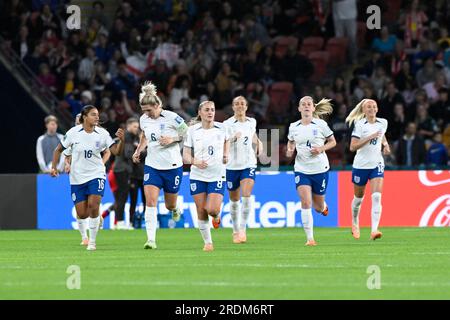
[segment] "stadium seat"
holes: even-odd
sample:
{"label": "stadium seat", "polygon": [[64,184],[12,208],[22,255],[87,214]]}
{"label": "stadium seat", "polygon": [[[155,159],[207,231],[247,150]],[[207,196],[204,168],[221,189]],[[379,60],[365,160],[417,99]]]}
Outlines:
{"label": "stadium seat", "polygon": [[290,106],[290,101],[293,90],[293,84],[290,82],[276,82],[272,84],[269,90],[270,103],[269,108],[271,114],[277,117],[283,117],[287,112]]}
{"label": "stadium seat", "polygon": [[314,66],[314,72],[312,76],[311,77],[311,81],[315,82],[321,80],[325,74],[327,66],[329,62],[330,56],[329,52],[325,51],[315,51],[310,53],[308,57],[311,62]]}
{"label": "stadium seat", "polygon": [[324,38],[320,37],[308,37],[303,40],[303,42],[300,51],[300,53],[306,56],[308,56],[311,52],[318,51],[322,50],[324,43]]}
{"label": "stadium seat", "polygon": [[343,65],[346,61],[346,55],[349,42],[347,38],[341,38],[335,37],[329,39],[326,45],[326,51],[329,52],[330,56],[330,64],[334,66]]}
{"label": "stadium seat", "polygon": [[293,45],[296,49],[298,45],[298,39],[297,37],[289,36],[281,36],[276,39],[275,51],[275,55],[279,58],[281,58],[285,56],[289,47]]}

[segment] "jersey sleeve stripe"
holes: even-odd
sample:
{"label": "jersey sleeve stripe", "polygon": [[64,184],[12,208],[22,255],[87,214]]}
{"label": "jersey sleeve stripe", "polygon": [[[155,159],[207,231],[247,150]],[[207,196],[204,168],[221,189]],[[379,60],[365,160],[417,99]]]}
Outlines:
{"label": "jersey sleeve stripe", "polygon": [[353,135],[350,137],[360,139],[360,137],[355,135]]}

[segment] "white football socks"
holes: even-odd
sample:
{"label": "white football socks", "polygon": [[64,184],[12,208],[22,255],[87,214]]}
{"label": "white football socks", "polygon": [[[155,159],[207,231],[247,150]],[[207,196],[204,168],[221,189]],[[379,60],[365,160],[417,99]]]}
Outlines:
{"label": "white football socks", "polygon": [[363,199],[364,198],[359,198],[355,196],[354,197],[351,205],[352,211],[352,221],[353,225],[359,226],[359,217],[361,206]]}
{"label": "white football socks", "polygon": [[146,206],[145,213],[145,223],[148,241],[152,241],[154,242],[156,241],[156,237],[157,217],[157,208],[155,207],[150,207]]}
{"label": "white football socks", "polygon": [[252,201],[251,197],[242,197],[242,208],[241,210],[242,212],[240,224],[240,230],[245,231],[246,229],[247,224],[249,215],[251,210]]}
{"label": "white football socks", "polygon": [[199,229],[205,244],[212,244],[212,240],[210,227],[209,220],[198,220],[198,227]]}
{"label": "white football socks", "polygon": [[87,218],[85,219],[77,218],[78,229],[81,235],[83,241],[84,240],[88,238],[87,231],[87,230],[89,227],[88,223],[89,219]]}
{"label": "white football socks", "polygon": [[303,209],[302,207],[301,212],[301,216],[303,227],[305,231],[307,238],[307,240],[314,240],[313,231],[313,221],[312,210],[311,208],[307,209]]}
{"label": "white football socks", "polygon": [[230,212],[232,221],[233,231],[235,233],[239,232],[239,225],[240,207],[240,201],[234,201],[230,200]]}
{"label": "white football socks", "polygon": [[94,218],[91,217],[89,220],[89,232],[90,230],[89,244],[95,244],[96,242],[96,237],[98,232],[100,220],[100,219],[99,215],[98,217]]}
{"label": "white football socks", "polygon": [[371,212],[372,222],[372,232],[378,231],[378,228],[381,215],[382,208],[381,201],[381,193],[379,192],[374,192],[372,195],[372,208]]}

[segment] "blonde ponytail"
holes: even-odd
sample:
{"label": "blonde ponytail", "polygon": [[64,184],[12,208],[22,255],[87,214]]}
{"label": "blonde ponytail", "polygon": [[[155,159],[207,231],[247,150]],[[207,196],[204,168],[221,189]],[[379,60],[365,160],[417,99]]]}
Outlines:
{"label": "blonde ponytail", "polygon": [[321,118],[325,115],[328,115],[332,113],[333,112],[333,108],[331,103],[331,99],[322,98],[316,105],[315,103],[315,110],[312,117]]}
{"label": "blonde ponytail", "polygon": [[156,86],[151,82],[150,81],[146,81],[142,87],[141,85],[141,91],[139,95],[139,102],[141,106],[144,105],[160,105],[162,108],[162,102],[160,98],[158,97],[157,92]]}
{"label": "blonde ponytail", "polygon": [[363,111],[363,106],[367,100],[368,101],[372,99],[363,99],[356,105],[347,117],[345,121],[347,124],[348,122],[349,127],[351,127],[353,123],[362,119],[366,116],[365,115]]}

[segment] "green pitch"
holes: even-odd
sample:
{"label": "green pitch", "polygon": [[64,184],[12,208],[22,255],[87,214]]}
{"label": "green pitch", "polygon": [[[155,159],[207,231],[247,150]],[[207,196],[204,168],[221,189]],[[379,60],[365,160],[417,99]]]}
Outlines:
{"label": "green pitch", "polygon": [[[327,228],[316,228],[315,235],[319,245],[315,247],[304,247],[304,234],[303,229],[252,229],[248,231],[248,244],[232,245],[230,229],[211,230],[216,248],[214,252],[206,253],[201,250],[203,246],[199,232],[195,229],[170,229],[158,230],[158,250],[144,250],[145,231],[100,231],[97,241],[97,251],[89,252],[79,245],[80,237],[78,231],[0,231],[0,299],[277,299],[450,299],[450,233],[448,228],[382,228],[384,235],[381,240],[369,241],[369,229],[362,229],[360,241],[351,237],[349,229]],[[65,284],[71,275],[65,272],[70,265],[77,265],[80,269],[81,290],[68,290]],[[379,266],[381,281],[381,289],[369,290],[367,286],[368,278],[375,276],[369,266]]]}

